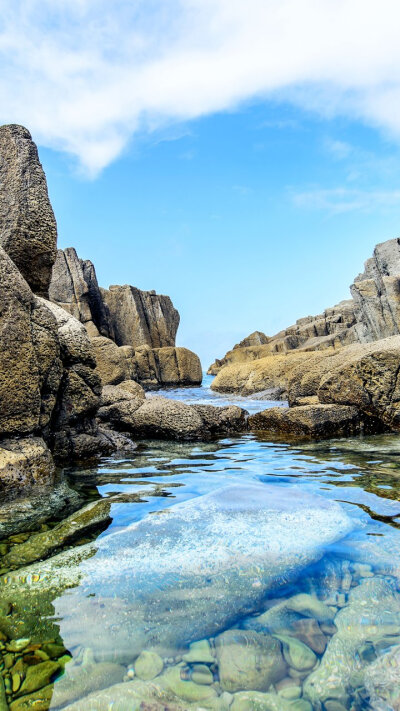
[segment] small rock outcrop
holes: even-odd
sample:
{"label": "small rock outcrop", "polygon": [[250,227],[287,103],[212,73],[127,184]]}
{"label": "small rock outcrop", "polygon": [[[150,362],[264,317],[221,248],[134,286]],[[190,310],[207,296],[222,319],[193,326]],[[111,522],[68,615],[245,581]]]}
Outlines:
{"label": "small rock outcrop", "polygon": [[297,436],[305,436],[315,438],[327,438],[335,436],[349,436],[357,434],[364,428],[359,412],[356,407],[341,405],[314,404],[316,405],[307,405],[290,408],[275,407],[267,409],[250,417],[249,422],[250,428],[257,431],[266,431]]}
{"label": "small rock outcrop", "polygon": [[102,298],[93,264],[88,260],[79,259],[74,247],[57,251],[57,257],[53,269],[49,292],[49,299],[62,307],[77,319],[84,324],[90,337],[101,336],[112,338],[113,332],[110,323],[110,318],[108,310]]}
{"label": "small rock outcrop", "polygon": [[28,130],[18,125],[0,126],[0,244],[11,258],[27,281],[33,292],[47,297],[52,268],[56,257],[57,229],[54,214],[49,200],[46,179],[38,155],[37,148]]}

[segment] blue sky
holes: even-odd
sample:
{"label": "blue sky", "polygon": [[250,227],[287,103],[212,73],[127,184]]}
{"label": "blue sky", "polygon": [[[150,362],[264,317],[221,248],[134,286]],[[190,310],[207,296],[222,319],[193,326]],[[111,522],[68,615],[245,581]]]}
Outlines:
{"label": "blue sky", "polygon": [[349,295],[348,287],[377,242],[400,235],[400,48],[397,35],[397,3],[350,0],[251,0],[245,5],[237,0],[121,0],[111,6],[102,0],[22,0],[13,4],[0,1],[0,121],[25,123],[38,143],[59,228],[59,246],[75,246],[81,257],[93,259],[101,285],[128,283],[170,295],[182,316],[177,342],[199,352],[204,366],[256,328],[272,334],[306,314],[315,314]]}

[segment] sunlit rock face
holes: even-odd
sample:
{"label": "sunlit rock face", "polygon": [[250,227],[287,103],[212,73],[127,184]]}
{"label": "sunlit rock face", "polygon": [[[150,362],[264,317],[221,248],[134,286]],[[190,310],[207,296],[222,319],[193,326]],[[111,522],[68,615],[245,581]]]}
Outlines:
{"label": "sunlit rock face", "polygon": [[0,244],[16,265],[34,293],[47,297],[52,268],[56,257],[57,229],[55,217],[48,196],[46,178],[38,156],[37,148],[28,130],[22,126],[13,124],[0,127]]}
{"label": "sunlit rock face", "polygon": [[[3,590],[16,606],[23,605],[25,626],[23,634],[36,635],[52,632],[52,618],[60,619],[60,632],[66,646],[71,649],[77,643],[91,648],[97,659],[129,661],[144,649],[153,649],[168,657],[194,640],[214,635],[232,625],[238,619],[257,610],[266,592],[278,588],[297,576],[302,569],[319,559],[329,544],[344,537],[352,528],[352,523],[339,505],[305,493],[298,487],[285,488],[284,498],[276,487],[264,484],[236,485],[225,486],[208,494],[177,505],[161,513],[151,515],[121,531],[102,537],[96,542],[59,555],[48,561],[30,566],[9,577]],[[49,610],[48,618],[42,613]]]}

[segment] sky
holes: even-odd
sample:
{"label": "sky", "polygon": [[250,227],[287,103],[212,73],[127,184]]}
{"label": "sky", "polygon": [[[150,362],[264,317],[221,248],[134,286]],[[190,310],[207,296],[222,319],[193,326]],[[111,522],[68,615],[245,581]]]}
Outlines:
{"label": "sky", "polygon": [[81,257],[93,260],[101,286],[126,283],[170,295],[182,318],[177,342],[198,352],[204,367],[255,329],[271,335],[303,316],[315,314],[349,296],[349,286],[377,243],[400,235],[400,47],[398,29],[400,10],[393,0],[197,0],[14,0],[0,0],[0,122],[27,125],[38,146],[58,224],[60,247],[74,246]]}

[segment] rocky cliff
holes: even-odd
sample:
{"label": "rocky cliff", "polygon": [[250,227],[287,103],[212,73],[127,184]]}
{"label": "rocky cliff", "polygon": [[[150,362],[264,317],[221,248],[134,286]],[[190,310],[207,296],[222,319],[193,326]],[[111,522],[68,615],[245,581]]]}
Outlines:
{"label": "rocky cliff", "polygon": [[98,373],[104,385],[117,384],[127,379],[134,379],[148,389],[154,389],[161,386],[178,386],[199,385],[202,380],[201,364],[197,355],[187,349],[174,346],[180,318],[169,297],[157,294],[153,291],[143,291],[129,285],[111,286],[108,290],[99,288],[94,266],[90,261],[80,259],[73,248],[58,251],[49,290],[49,298],[76,318],[84,325],[95,349]]}
{"label": "rocky cliff", "polygon": [[0,244],[11,258],[27,281],[33,292],[43,296],[47,296],[51,275],[52,267],[56,257],[57,228],[53,211],[48,196],[46,179],[38,155],[37,149],[28,130],[17,125],[0,126]]}

